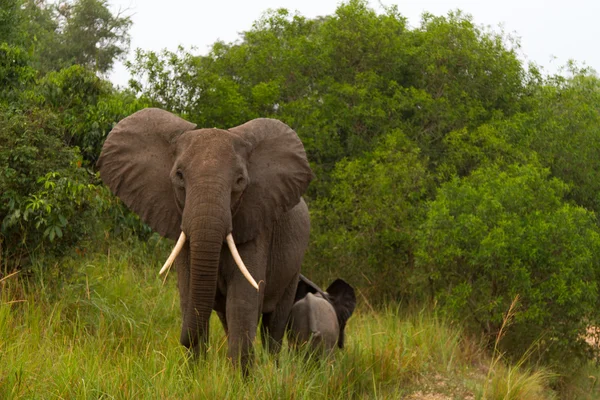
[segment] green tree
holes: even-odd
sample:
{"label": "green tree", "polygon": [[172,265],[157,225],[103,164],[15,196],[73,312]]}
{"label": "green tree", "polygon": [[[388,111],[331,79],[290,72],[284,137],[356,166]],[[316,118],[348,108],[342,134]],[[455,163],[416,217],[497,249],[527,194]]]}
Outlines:
{"label": "green tree", "polygon": [[331,182],[331,196],[322,197],[311,203],[312,243],[303,269],[311,276],[320,277],[324,282],[336,277],[343,271],[344,277],[363,288],[372,300],[383,300],[416,299],[413,282],[418,277],[414,275],[414,235],[422,217],[421,202],[425,199],[428,175],[418,148],[398,129],[382,137],[373,151],[365,153],[362,157],[351,160],[345,159],[336,165]]}
{"label": "green tree", "polygon": [[[55,8],[42,0],[25,0],[9,10],[16,19],[11,20],[11,34],[0,45],[0,250],[4,266],[27,265],[25,260],[40,254],[59,254],[79,242],[98,234],[104,221],[117,220],[137,230],[141,224],[136,220],[132,219],[102,186],[92,169],[106,135],[115,123],[146,104],[128,92],[117,92],[110,83],[101,79],[86,65],[69,65],[54,57],[65,37],[66,27],[86,22],[78,18],[80,3],[74,3],[72,15],[62,21],[57,16]],[[101,50],[105,43],[98,43]]]}
{"label": "green tree", "polygon": [[36,71],[29,66],[30,59],[23,49],[6,43],[0,43],[0,106],[7,106],[21,98],[23,94],[22,91],[27,89],[34,81]]}
{"label": "green tree", "polygon": [[540,87],[537,97],[540,105],[528,113],[529,121],[520,131],[513,131],[515,136],[526,143],[528,147],[538,153],[543,164],[551,170],[553,175],[570,184],[571,188],[569,195],[576,203],[600,213],[600,79],[595,74],[584,71],[572,70],[573,76],[569,78],[557,77],[550,78],[546,84]]}
{"label": "green tree", "polygon": [[181,48],[176,52],[164,51],[158,54],[153,52],[136,51],[135,62],[128,65],[135,77],[130,83],[135,90],[150,101],[152,105],[166,109],[179,114],[201,126],[211,126],[230,127],[238,125],[258,116],[249,110],[247,99],[242,96],[239,91],[239,84],[231,77],[218,75],[205,66],[210,59],[191,55]]}
{"label": "green tree", "polygon": [[49,251],[61,252],[78,240],[78,236],[92,229],[86,217],[87,213],[96,211],[89,205],[94,201],[99,189],[90,185],[90,176],[82,166],[81,157],[76,149],[65,146],[62,140],[61,129],[57,115],[50,110],[32,109],[26,113],[3,111],[0,116],[0,239],[6,252],[6,259],[18,264],[22,258],[27,258],[44,248]]}
{"label": "green tree", "polygon": [[80,65],[75,65],[56,72],[50,72],[38,81],[36,92],[39,97],[38,106],[47,106],[54,110],[60,110],[57,116],[60,120],[60,126],[63,132],[63,140],[65,145],[78,148],[86,162],[93,167],[100,153],[104,140],[114,125],[120,120],[147,105],[145,99],[137,99],[132,93],[125,91],[119,92],[114,89],[111,83],[100,78],[92,71]]}
{"label": "green tree", "polygon": [[529,114],[520,113],[506,119],[498,119],[478,126],[474,128],[462,128],[451,132],[445,136],[443,145],[445,149],[443,163],[438,167],[437,176],[439,181],[444,182],[455,176],[463,177],[467,176],[477,169],[492,164],[505,167],[515,163],[526,164],[530,162],[536,162],[538,158],[536,153],[516,137],[523,137],[526,133],[526,127],[530,121]]}
{"label": "green tree", "polygon": [[22,48],[30,54],[32,66],[42,74],[51,71],[55,71],[77,64],[82,65],[96,72],[105,73],[112,68],[114,61],[124,56],[128,50],[130,39],[128,31],[132,23],[130,17],[122,14],[112,14],[108,7],[108,0],[64,0],[56,3],[45,0],[5,0],[5,4],[0,6],[0,43],[5,42]]}
{"label": "green tree", "polygon": [[72,1],[66,0],[58,3],[57,10],[59,17],[60,47],[56,53],[52,55],[49,62],[62,67],[76,64],[85,66],[104,74],[111,69],[115,60],[125,55],[129,47],[130,39],[128,31],[131,25],[131,18],[121,14],[113,15],[109,9],[107,0],[78,0]]}
{"label": "green tree", "polygon": [[[19,19],[20,23],[19,34],[16,39],[15,44],[22,47],[27,50],[32,59],[32,66],[39,70],[45,64],[47,64],[46,60],[52,52],[59,48],[59,25],[56,15],[54,5],[45,0],[23,0]],[[60,68],[58,65],[53,68]],[[47,71],[44,68],[42,72]]]}
{"label": "green tree", "polygon": [[417,237],[416,264],[428,277],[427,287],[442,309],[477,331],[483,330],[492,342],[498,334],[505,314],[517,295],[520,299],[518,311],[502,342],[505,350],[518,358],[535,345],[539,356],[557,363],[583,356],[588,349],[582,338],[588,324],[598,320],[598,283],[600,266],[595,255],[600,249],[600,232],[593,213],[564,201],[569,186],[556,178],[551,178],[548,170],[532,165],[515,165],[502,170],[493,165],[477,169],[468,177],[454,179],[440,186],[436,199],[428,204],[426,219]]}
{"label": "green tree", "polygon": [[397,8],[391,7],[378,14],[363,0],[352,0],[340,5],[333,15],[311,19],[292,14],[283,9],[268,12],[235,43],[216,42],[208,56],[196,56],[183,50],[158,54],[141,52],[130,66],[134,76],[131,86],[160,106],[185,115],[197,123],[209,126],[225,126],[259,116],[280,118],[300,134],[321,181],[312,186],[311,195],[328,194],[329,175],[337,162],[346,157],[355,158],[372,149],[379,138],[395,129],[402,129],[419,147],[428,160],[428,169],[435,170],[446,161],[445,139],[451,132],[466,128],[473,129],[483,123],[511,116],[522,109],[530,93],[530,83],[536,75],[525,70],[515,54],[519,44],[506,35],[477,27],[469,16],[452,12],[446,17],[424,16],[420,27],[411,30]]}
{"label": "green tree", "polygon": [[18,30],[20,15],[19,9],[21,5],[21,0],[0,0],[0,43],[6,42],[7,43],[12,43]]}
{"label": "green tree", "polygon": [[523,111],[506,118],[499,118],[473,128],[464,128],[452,132],[444,138],[444,166],[439,170],[446,179],[456,173],[464,177],[475,169],[490,162],[506,165],[515,162],[526,162],[534,158],[551,171],[553,175],[568,183],[570,188],[567,198],[597,213],[600,212],[600,93],[600,79],[593,73],[571,67],[569,77],[555,76],[544,79],[534,87],[530,87],[531,93],[528,97]]}

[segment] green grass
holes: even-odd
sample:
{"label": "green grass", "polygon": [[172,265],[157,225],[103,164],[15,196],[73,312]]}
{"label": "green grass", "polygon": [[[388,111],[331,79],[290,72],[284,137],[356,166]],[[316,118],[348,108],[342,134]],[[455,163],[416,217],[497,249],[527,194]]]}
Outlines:
{"label": "green grass", "polygon": [[256,343],[256,362],[250,375],[245,381],[226,358],[227,346],[223,330],[215,316],[211,322],[210,346],[206,358],[197,362],[188,362],[184,350],[178,343],[180,323],[178,296],[172,274],[164,286],[156,274],[164,253],[161,249],[111,249],[111,255],[95,254],[67,259],[47,267],[45,275],[27,279],[12,276],[1,281],[0,326],[0,399],[142,398],[270,399],[420,399],[538,399],[553,398],[548,387],[553,378],[546,370],[531,370],[522,365],[510,365],[490,359],[476,342],[465,337],[460,328],[437,317],[432,311],[406,312],[396,305],[376,312],[362,303],[347,325],[347,347],[330,359],[307,359],[310,355],[289,352],[285,346],[277,361],[261,348],[259,339]]}

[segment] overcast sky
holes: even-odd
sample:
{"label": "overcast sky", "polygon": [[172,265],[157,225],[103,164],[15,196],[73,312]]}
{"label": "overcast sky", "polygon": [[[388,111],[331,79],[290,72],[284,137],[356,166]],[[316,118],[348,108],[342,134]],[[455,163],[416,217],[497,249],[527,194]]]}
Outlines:
{"label": "overcast sky", "polygon": [[[425,11],[438,15],[446,15],[449,10],[459,9],[472,15],[476,24],[489,25],[496,30],[501,25],[505,31],[521,38],[522,54],[527,61],[533,61],[542,66],[547,73],[554,73],[570,59],[583,63],[600,72],[600,1],[595,0],[381,0],[370,0],[370,6],[381,12],[380,3],[387,5],[397,4],[401,14],[408,18],[409,26],[418,27],[421,14]],[[235,1],[221,0],[109,0],[113,11],[123,10],[125,14],[132,17],[130,58],[136,48],[158,51],[164,49],[175,50],[179,44],[187,48],[194,46],[198,49],[196,53],[206,54],[211,44],[218,40],[229,42],[239,39],[239,33],[250,29],[252,25],[267,9],[286,8],[309,18],[334,14],[340,0],[239,0]],[[110,77],[114,83],[126,85],[129,75],[125,67],[119,62]]]}

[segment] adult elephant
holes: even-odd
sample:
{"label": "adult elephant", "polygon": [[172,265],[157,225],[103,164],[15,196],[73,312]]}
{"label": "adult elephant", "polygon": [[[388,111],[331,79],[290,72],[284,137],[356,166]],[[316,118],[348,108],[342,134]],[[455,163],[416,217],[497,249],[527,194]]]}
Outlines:
{"label": "adult elephant", "polygon": [[[161,235],[178,241],[163,270],[175,260],[183,321],[180,342],[196,355],[205,351],[208,339],[210,313],[216,309],[228,335],[228,357],[240,361],[245,372],[249,363],[259,318],[262,314],[262,339],[271,351],[279,351],[287,319],[293,303],[301,265],[309,237],[310,222],[307,206],[301,197],[313,177],[301,140],[292,129],[278,120],[260,118],[230,129],[197,129],[196,125],[164,110],[149,108],[137,112],[119,122],[106,139],[98,162],[101,178],[124,203]],[[238,252],[243,261],[233,259]],[[253,287],[258,280],[261,289]],[[223,245],[227,241],[229,249]]]}

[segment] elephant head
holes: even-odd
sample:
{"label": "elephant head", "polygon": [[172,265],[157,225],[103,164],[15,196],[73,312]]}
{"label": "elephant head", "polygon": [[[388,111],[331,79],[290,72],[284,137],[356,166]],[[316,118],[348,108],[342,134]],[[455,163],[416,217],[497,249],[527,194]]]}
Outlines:
{"label": "elephant head", "polygon": [[337,343],[338,348],[343,348],[345,327],[348,320],[352,314],[356,305],[356,300],[354,289],[342,279],[337,279],[329,286],[325,292],[301,274],[297,289],[295,302],[290,315],[289,329],[293,343],[313,341],[313,346],[318,346],[325,350],[332,350]]}
{"label": "elephant head", "polygon": [[288,126],[277,120],[260,118],[227,130],[217,129],[197,129],[196,125],[164,110],[149,108],[137,112],[119,122],[108,135],[98,162],[101,178],[116,195],[147,224],[163,236],[179,241],[165,268],[173,261],[185,242],[189,265],[189,285],[184,292],[189,294],[183,314],[181,343],[187,347],[196,349],[207,342],[208,324],[215,297],[221,248],[226,238],[235,256],[235,245],[250,241],[262,230],[299,202],[312,177],[303,146],[296,133]]}

